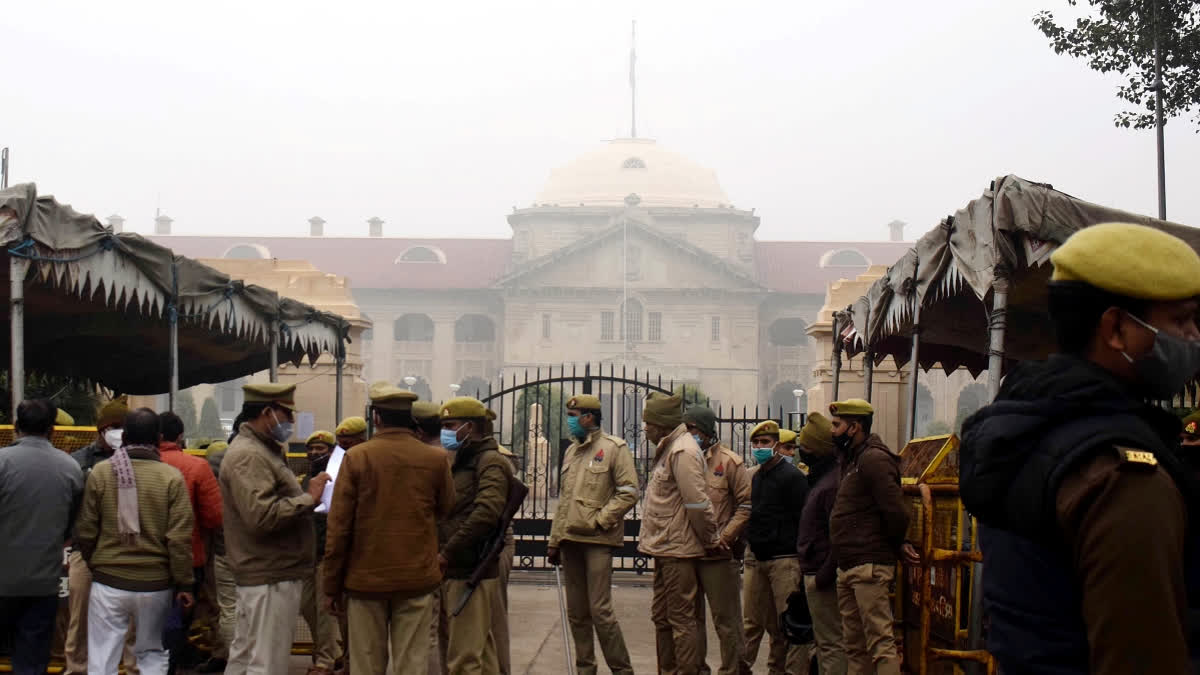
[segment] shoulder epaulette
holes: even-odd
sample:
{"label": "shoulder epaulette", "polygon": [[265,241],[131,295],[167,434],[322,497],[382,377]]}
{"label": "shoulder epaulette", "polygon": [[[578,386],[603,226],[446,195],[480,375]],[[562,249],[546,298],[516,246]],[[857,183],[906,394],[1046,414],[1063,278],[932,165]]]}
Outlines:
{"label": "shoulder epaulette", "polygon": [[1145,470],[1152,471],[1156,469],[1158,465],[1158,461],[1154,454],[1149,451],[1119,446],[1113,446],[1120,459],[1120,467],[1124,468]]}

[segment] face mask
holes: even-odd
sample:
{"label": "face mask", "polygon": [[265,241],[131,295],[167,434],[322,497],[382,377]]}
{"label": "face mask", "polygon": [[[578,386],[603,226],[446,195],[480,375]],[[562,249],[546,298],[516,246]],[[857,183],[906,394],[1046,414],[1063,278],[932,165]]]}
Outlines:
{"label": "face mask", "polygon": [[114,450],[118,449],[122,446],[123,430],[119,428],[110,428],[104,432],[104,438],[107,445]]}
{"label": "face mask", "polygon": [[853,437],[847,433],[842,435],[834,435],[832,438],[833,442],[838,449],[844,451],[850,450],[853,443]]}
{"label": "face mask", "polygon": [[571,436],[578,439],[583,439],[587,437],[588,431],[583,426],[579,418],[580,417],[569,417],[567,419],[568,430]]}
{"label": "face mask", "polygon": [[700,435],[696,434],[692,434],[692,437],[701,449],[707,449],[705,441]]}
{"label": "face mask", "polygon": [[768,447],[766,448],[754,448],[752,453],[757,465],[762,465],[768,462],[774,455],[774,447]]}
{"label": "face mask", "polygon": [[1163,400],[1170,399],[1179,394],[1185,386],[1200,369],[1200,342],[1189,341],[1165,334],[1133,315],[1127,315],[1136,322],[1152,332],[1155,336],[1154,345],[1148,353],[1136,360],[1124,352],[1121,353],[1133,366],[1138,388],[1146,396],[1155,400]]}
{"label": "face mask", "polygon": [[457,430],[451,429],[441,429],[441,445],[447,450],[457,450],[461,448],[462,443],[457,436]]}
{"label": "face mask", "polygon": [[286,442],[292,435],[294,426],[292,422],[280,422],[276,416],[273,410],[271,412],[272,417],[275,421],[275,425],[271,428],[270,433],[275,440],[281,443]]}
{"label": "face mask", "polygon": [[310,475],[316,475],[326,470],[330,459],[330,455],[322,455],[310,460]]}

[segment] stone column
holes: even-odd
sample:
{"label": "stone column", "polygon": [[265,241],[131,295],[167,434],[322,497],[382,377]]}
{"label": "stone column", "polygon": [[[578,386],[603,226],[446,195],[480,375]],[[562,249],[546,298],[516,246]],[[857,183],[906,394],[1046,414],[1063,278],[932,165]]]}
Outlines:
{"label": "stone column", "polygon": [[430,384],[434,400],[443,400],[450,397],[449,385],[458,383],[455,377],[456,354],[455,349],[455,325],[457,318],[454,314],[438,314],[430,314],[434,322],[434,339],[432,349],[432,375]]}

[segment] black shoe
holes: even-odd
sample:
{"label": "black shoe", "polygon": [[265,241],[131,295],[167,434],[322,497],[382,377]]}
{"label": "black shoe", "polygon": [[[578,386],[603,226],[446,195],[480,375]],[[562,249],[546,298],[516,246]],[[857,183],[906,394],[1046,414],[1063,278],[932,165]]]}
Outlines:
{"label": "black shoe", "polygon": [[227,660],[215,658],[210,658],[210,659],[202,663],[195,668],[193,672],[202,673],[223,673],[227,666]]}

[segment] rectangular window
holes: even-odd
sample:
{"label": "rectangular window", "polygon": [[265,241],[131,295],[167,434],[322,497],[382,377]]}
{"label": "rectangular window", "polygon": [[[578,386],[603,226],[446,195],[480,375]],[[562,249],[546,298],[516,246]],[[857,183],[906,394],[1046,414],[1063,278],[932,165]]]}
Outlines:
{"label": "rectangular window", "polygon": [[648,316],[648,339],[652,342],[657,342],[662,340],[662,314],[659,312],[650,312]]}
{"label": "rectangular window", "polygon": [[547,341],[551,336],[551,315],[547,313],[542,315],[542,338]]}
{"label": "rectangular window", "polygon": [[720,342],[720,333],[721,321],[719,316],[713,316],[711,319],[711,342]]}
{"label": "rectangular window", "polygon": [[614,312],[610,311],[601,312],[601,334],[600,339],[603,341],[612,341],[614,338]]}

